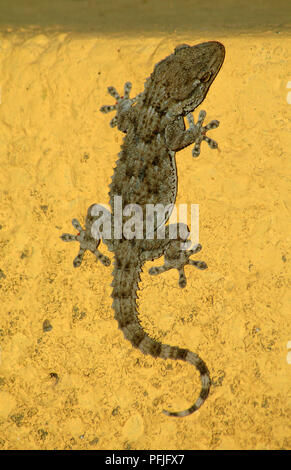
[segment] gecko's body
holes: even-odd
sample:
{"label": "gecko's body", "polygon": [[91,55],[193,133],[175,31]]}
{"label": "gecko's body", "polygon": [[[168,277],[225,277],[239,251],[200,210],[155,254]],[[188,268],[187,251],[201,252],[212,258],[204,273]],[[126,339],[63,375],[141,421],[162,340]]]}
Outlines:
{"label": "gecko's body", "polygon": [[[113,106],[103,106],[100,111],[107,112],[117,109],[117,113],[111,122],[112,128],[116,125],[125,135],[110,186],[110,195],[112,233],[114,234],[115,196],[122,196],[122,211],[130,204],[140,205],[145,222],[147,204],[173,205],[176,199],[177,183],[175,152],[194,143],[193,156],[199,156],[201,140],[206,140],[213,149],[218,145],[205,135],[208,130],[217,127],[219,122],[213,121],[203,128],[202,124],[206,113],[201,111],[196,126],[191,113],[204,99],[211,84],[223,63],[225,51],[223,45],[215,41],[192,46],[179,45],[172,54],[157,64],[153,72],[146,82],[144,91],[133,100],[129,98],[130,84],[126,83],[124,97],[120,97],[112,86],[108,89],[118,102]],[[157,231],[161,226],[156,220],[154,226],[154,239],[147,239],[144,226],[142,230],[143,237],[136,237],[129,239],[123,235],[121,239],[102,237],[110,251],[114,252],[113,290],[112,294],[116,320],[126,339],[145,354],[165,359],[179,359],[193,364],[200,372],[202,385],[200,395],[194,405],[182,412],[163,412],[171,416],[186,416],[199,408],[208,396],[210,385],[209,371],[198,355],[188,350],[163,344],[150,337],[143,329],[139,322],[136,302],[138,285],[143,264],[164,255],[165,265],[150,269],[150,274],[158,274],[172,268],[179,269],[179,287],[185,287],[186,281],[184,266],[188,264],[204,270],[207,266],[204,262],[191,260],[189,256],[201,250],[201,244],[190,250],[181,249],[181,242],[186,240],[190,233],[181,236],[182,226],[178,239],[170,239],[168,225],[165,230],[165,237],[157,240]],[[80,266],[85,251],[89,248],[104,265],[110,265],[109,259],[101,254],[97,248],[100,242],[92,230],[93,224],[98,218],[89,206],[84,231],[75,218],[72,225],[79,231],[78,235],[63,234],[61,238],[65,241],[80,241],[80,251],[74,262],[74,266]],[[125,211],[122,216],[122,227],[130,219],[131,213]],[[185,130],[184,117],[189,121],[189,129]],[[170,211],[163,222],[169,218]]]}

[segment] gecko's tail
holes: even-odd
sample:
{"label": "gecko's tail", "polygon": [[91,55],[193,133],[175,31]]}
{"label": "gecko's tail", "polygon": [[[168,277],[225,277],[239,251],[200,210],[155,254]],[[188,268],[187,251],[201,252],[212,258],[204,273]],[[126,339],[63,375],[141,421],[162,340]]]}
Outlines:
{"label": "gecko's tail", "polygon": [[207,367],[203,360],[196,354],[191,351],[174,346],[163,344],[147,334],[139,323],[137,307],[136,303],[138,282],[140,279],[141,264],[136,263],[137,256],[133,256],[132,251],[126,250],[126,256],[118,257],[115,253],[114,269],[113,273],[114,277],[112,284],[113,288],[112,296],[113,300],[113,307],[115,311],[115,318],[118,322],[119,327],[123,333],[125,339],[131,342],[132,346],[140,350],[144,355],[150,355],[155,358],[178,360],[184,361],[194,365],[200,374],[202,386],[200,394],[195,403],[186,410],[174,412],[163,410],[164,415],[176,417],[184,417],[191,414],[200,408],[206,399],[209,393],[211,382],[209,372]]}
{"label": "gecko's tail", "polygon": [[[209,371],[204,361],[196,354],[189,350],[161,343],[152,338],[143,330],[136,317],[133,321],[127,320],[126,324],[122,324],[119,319],[119,327],[123,332],[125,338],[130,341],[133,346],[145,354],[148,354],[155,358],[179,360],[187,362],[196,367],[200,374],[202,387],[201,388],[200,394],[195,403],[187,409],[182,411],[171,411],[163,410],[163,413],[168,416],[179,417],[184,417],[190,415],[201,407],[208,396],[210,390],[211,382]],[[117,299],[115,299],[115,305]]]}
{"label": "gecko's tail", "polygon": [[185,410],[181,411],[171,411],[163,410],[163,413],[168,416],[172,416],[181,417],[187,416],[193,413],[201,407],[205,401],[208,396],[210,388],[211,382],[209,372],[205,363],[198,355],[187,349],[182,349],[178,347],[174,346],[170,346],[167,344],[160,344],[160,351],[157,357],[164,359],[174,359],[183,361],[188,362],[196,367],[199,372],[202,386],[199,396],[194,404]]}
{"label": "gecko's tail", "polygon": [[199,397],[194,404],[187,409],[182,411],[177,411],[173,412],[171,411],[163,410],[163,413],[168,416],[179,417],[183,417],[187,416],[191,414],[200,408],[208,396],[210,390],[211,382],[210,375],[207,367],[204,361],[196,354],[189,350],[162,344],[160,353],[158,357],[166,359],[171,358],[171,359],[182,360],[194,365],[200,374],[201,382],[202,386]]}

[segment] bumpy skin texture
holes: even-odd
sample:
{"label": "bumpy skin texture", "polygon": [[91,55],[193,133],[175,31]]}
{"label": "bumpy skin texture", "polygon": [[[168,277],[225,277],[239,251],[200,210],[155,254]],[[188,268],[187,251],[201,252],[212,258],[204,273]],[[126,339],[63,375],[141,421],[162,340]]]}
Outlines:
{"label": "bumpy skin texture", "polygon": [[[176,47],[174,53],[156,64],[153,72],[146,82],[144,92],[131,100],[129,96],[131,85],[128,81],[124,88],[124,96],[120,97],[113,87],[108,88],[109,93],[117,100],[115,105],[102,106],[101,111],[106,113],[116,109],[116,114],[111,123],[112,128],[116,126],[125,134],[110,186],[111,225],[113,234],[115,213],[120,213],[129,204],[137,204],[141,207],[144,221],[146,217],[146,204],[174,205],[176,199],[177,183],[175,153],[185,147],[194,144],[192,155],[196,158],[200,152],[200,145],[203,139],[213,148],[217,148],[216,142],[206,136],[206,131],[218,127],[218,121],[212,121],[206,126],[202,126],[206,113],[201,111],[196,125],[191,114],[204,99],[224,60],[225,50],[223,45],[215,41],[211,41],[194,46],[182,45]],[[170,210],[163,222],[165,237],[157,240],[157,232],[161,227],[157,220],[154,224],[154,240],[145,239],[145,228],[143,227],[143,239],[123,237],[119,239],[103,237],[103,241],[114,254],[113,287],[112,297],[116,320],[125,337],[139,350],[156,358],[183,360],[193,364],[200,373],[202,386],[199,397],[193,405],[184,411],[175,412],[163,411],[166,415],[178,417],[187,416],[199,408],[208,396],[211,382],[207,366],[198,355],[188,350],[163,344],[150,337],[143,329],[139,322],[136,302],[138,285],[143,264],[164,255],[165,265],[149,269],[150,275],[156,275],[173,268],[179,271],[179,286],[183,288],[187,284],[183,266],[188,264],[200,269],[208,268],[205,262],[190,259],[191,255],[201,250],[201,244],[190,250],[181,249],[181,242],[186,242],[189,232],[183,224],[179,224],[179,235],[175,240],[169,237],[169,226],[164,226],[170,215]],[[74,262],[75,267],[80,266],[85,251],[89,250],[107,267],[111,261],[98,250],[100,240],[91,227],[98,218],[91,205],[88,210],[84,230],[75,218],[72,222],[79,235],[64,234],[60,237],[65,241],[79,241],[80,251]],[[122,207],[115,208],[115,196],[122,196]],[[122,228],[132,214],[126,215],[122,212]],[[189,121],[189,128],[185,130],[184,117]]]}

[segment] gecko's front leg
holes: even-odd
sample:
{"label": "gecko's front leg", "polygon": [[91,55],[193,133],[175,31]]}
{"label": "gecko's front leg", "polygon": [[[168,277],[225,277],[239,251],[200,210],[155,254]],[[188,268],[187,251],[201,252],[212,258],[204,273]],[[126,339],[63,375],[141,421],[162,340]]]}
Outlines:
{"label": "gecko's front leg", "polygon": [[119,130],[123,132],[127,132],[129,125],[133,118],[133,113],[132,104],[134,104],[141,95],[140,94],[133,98],[129,97],[132,86],[131,82],[126,82],[124,86],[124,95],[120,96],[116,89],[112,86],[108,87],[108,91],[110,95],[116,99],[116,103],[113,105],[103,105],[100,109],[101,112],[106,113],[116,110],[116,114],[110,122],[110,126],[113,127],[117,126]]}
{"label": "gecko's front leg", "polygon": [[202,125],[206,116],[206,111],[200,111],[197,123],[195,125],[192,113],[186,115],[189,125],[189,129],[185,130],[184,121],[182,126],[182,117],[179,117],[175,120],[166,126],[165,133],[166,142],[169,149],[176,152],[194,143],[195,143],[192,153],[193,157],[199,157],[201,143],[204,139],[212,149],[217,148],[218,146],[217,142],[207,136],[206,137],[206,132],[219,126],[219,121],[213,120],[205,126]]}

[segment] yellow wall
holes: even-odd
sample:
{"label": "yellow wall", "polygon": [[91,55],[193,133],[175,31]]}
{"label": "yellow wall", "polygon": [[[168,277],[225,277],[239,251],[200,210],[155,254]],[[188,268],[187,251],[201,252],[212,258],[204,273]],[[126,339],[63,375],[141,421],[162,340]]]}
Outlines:
{"label": "yellow wall", "polygon": [[[0,116],[0,270],[0,331],[1,351],[0,374],[0,449],[291,449],[291,365],[287,361],[287,342],[291,340],[290,301],[288,286],[290,259],[290,193],[291,101],[287,103],[287,84],[291,79],[291,44],[287,2],[275,2],[280,8],[262,10],[260,14],[246,2],[237,10],[226,1],[214,12],[206,2],[155,2],[155,6],[148,0],[134,7],[135,1],[115,2],[114,10],[110,11],[111,2],[72,2],[31,2],[24,9],[19,2],[14,2],[14,10],[5,2],[0,23],[0,77],[1,93]],[[207,110],[207,120],[220,119],[220,127],[209,134],[219,142],[220,152],[211,150],[204,143],[199,159],[193,159],[189,147],[177,155],[179,182],[177,203],[200,204],[200,241],[204,248],[197,258],[206,261],[209,267],[204,273],[186,268],[188,283],[184,290],[178,288],[176,271],[152,279],[147,272],[150,266],[161,264],[160,260],[145,266],[139,293],[140,318],[146,330],[160,340],[198,352],[208,365],[214,382],[209,398],[198,412],[185,419],[168,418],[161,413],[162,408],[182,409],[192,404],[200,390],[199,376],[190,365],[146,357],[131,347],[118,329],[111,306],[111,270],[101,265],[88,253],[80,269],[73,269],[72,262],[78,250],[77,244],[64,244],[58,237],[64,232],[75,233],[70,221],[74,216],[83,223],[87,208],[92,202],[108,203],[108,186],[122,138],[122,134],[108,126],[112,115],[99,114],[100,105],[113,103],[106,90],[110,84],[121,90],[125,81],[133,81],[132,96],[140,92],[155,63],[170,53],[180,43],[196,44],[205,40],[220,40],[226,47],[226,60],[201,109]],[[48,318],[53,328],[43,333],[43,323]],[[113,258],[102,244],[103,252]]]}

